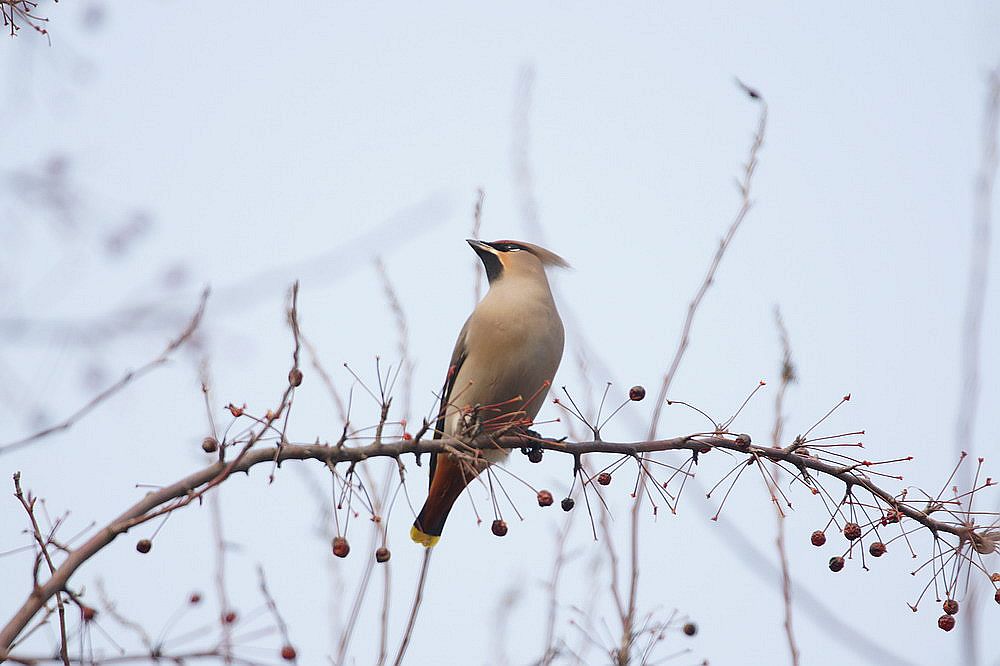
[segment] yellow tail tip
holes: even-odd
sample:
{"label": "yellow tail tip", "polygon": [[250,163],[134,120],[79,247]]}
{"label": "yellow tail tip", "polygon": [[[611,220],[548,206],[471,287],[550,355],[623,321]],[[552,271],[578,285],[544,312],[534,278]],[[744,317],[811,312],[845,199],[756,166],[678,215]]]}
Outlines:
{"label": "yellow tail tip", "polygon": [[414,542],[424,546],[424,547],[429,548],[437,544],[440,539],[440,536],[429,535],[421,531],[416,526],[412,526],[410,534],[411,538]]}

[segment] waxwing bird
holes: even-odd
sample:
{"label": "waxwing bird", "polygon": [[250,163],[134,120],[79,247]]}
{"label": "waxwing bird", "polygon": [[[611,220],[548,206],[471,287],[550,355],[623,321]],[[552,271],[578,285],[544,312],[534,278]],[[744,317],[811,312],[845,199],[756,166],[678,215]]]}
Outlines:
{"label": "waxwing bird", "polygon": [[[444,384],[434,437],[470,438],[479,433],[496,433],[529,426],[541,407],[560,362],[564,344],[564,331],[545,272],[546,267],[569,267],[561,257],[541,247],[525,242],[505,240],[490,242],[467,240],[484,264],[490,287],[466,322],[458,337]],[[471,454],[451,453],[431,454],[429,494],[411,529],[411,538],[427,548],[438,543],[450,509],[467,485],[491,462],[503,460],[509,452],[500,448]]]}

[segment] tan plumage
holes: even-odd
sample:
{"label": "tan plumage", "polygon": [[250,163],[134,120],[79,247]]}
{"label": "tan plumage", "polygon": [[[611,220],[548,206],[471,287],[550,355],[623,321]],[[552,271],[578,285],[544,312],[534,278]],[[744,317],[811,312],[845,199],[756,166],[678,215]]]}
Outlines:
{"label": "tan plumage", "polygon": [[[468,436],[476,431],[495,432],[515,427],[527,427],[540,409],[561,359],[564,341],[564,331],[545,272],[545,266],[569,266],[561,257],[545,249],[522,241],[495,241],[491,243],[469,240],[470,244],[483,261],[490,283],[489,290],[465,323],[456,343],[442,394],[442,406],[435,436]],[[413,540],[429,547],[439,540],[448,512],[466,486],[485,468],[485,462],[450,453],[432,456],[429,495],[411,530]],[[489,462],[501,461],[509,452],[498,449],[480,453]]]}

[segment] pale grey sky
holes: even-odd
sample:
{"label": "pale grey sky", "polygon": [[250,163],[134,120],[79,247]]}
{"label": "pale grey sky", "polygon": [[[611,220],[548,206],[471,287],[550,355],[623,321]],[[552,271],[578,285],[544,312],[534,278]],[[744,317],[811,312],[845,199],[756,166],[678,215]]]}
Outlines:
{"label": "pale grey sky", "polygon": [[[0,241],[0,318],[85,322],[126,306],[154,302],[192,310],[202,284],[215,289],[205,320],[217,401],[269,407],[283,386],[291,343],[281,314],[287,285],[300,277],[302,324],[343,391],[350,385],[343,361],[371,379],[375,354],[396,362],[396,331],[371,262],[381,255],[408,318],[415,375],[412,421],[429,411],[459,327],[472,306],[474,256],[466,246],[477,187],[486,191],[482,236],[543,241],[575,266],[555,278],[562,308],[576,320],[557,382],[587,401],[612,380],[618,395],[637,382],[654,390],[672,354],[687,305],[740,199],[734,185],[755,127],[756,109],[732,82],[737,76],[765,94],[771,113],[750,212],[696,321],[693,340],[671,394],[724,419],[762,377],[771,381],[736,424],[760,441],[770,437],[780,354],[772,308],[782,308],[800,378],[787,397],[788,433],[803,431],[848,391],[854,398],[823,427],[830,433],[864,428],[868,457],[916,456],[903,482],[936,492],[954,461],[960,338],[987,72],[1000,61],[997,8],[990,3],[847,3],[835,7],[789,3],[512,3],[484,5],[310,2],[289,6],[145,1],[108,4],[99,30],[83,29],[85,6],[51,5],[52,47],[28,33],[0,44],[0,100],[4,112]],[[699,623],[698,637],[671,636],[662,653],[692,649],[671,663],[787,663],[779,588],[728,535],[733,523],[774,563],[774,513],[758,479],[742,482],[726,506],[727,526],[708,521],[716,504],[692,492],[677,515],[644,518],[642,605],[662,615],[675,608]],[[70,531],[107,520],[140,495],[134,483],[170,483],[206,461],[197,446],[206,430],[193,355],[182,355],[58,437],[0,458],[3,479],[17,469],[54,515],[71,508]],[[498,541],[462,502],[438,550],[409,663],[501,663],[527,663],[541,653],[555,536],[568,515],[539,508],[522,492],[523,523],[509,516],[509,536]],[[304,477],[325,481],[319,466],[287,466],[270,487],[264,472],[226,484],[223,493],[232,596],[240,610],[259,604],[253,568],[262,563],[304,663],[321,663],[332,652],[330,599],[348,594],[368,552],[365,526],[352,534],[353,557],[335,562],[315,529],[318,511]],[[929,599],[915,615],[907,608],[927,579],[908,575],[918,561],[897,547],[865,573],[854,563],[836,577],[825,568],[833,550],[809,547],[809,533],[825,524],[823,507],[800,493],[786,525],[795,580],[844,621],[909,664],[958,663],[960,635],[936,629],[939,606]],[[2,441],[30,432],[38,408],[51,420],[69,413],[97,387],[156,354],[175,329],[159,321],[149,330],[87,345],[44,333],[2,339]],[[213,591],[214,557],[208,511],[190,508],[168,521],[147,558],[132,548],[146,528],[117,541],[74,579],[91,591],[98,577],[130,613],[156,631],[189,590]],[[614,627],[606,563],[580,512],[575,515],[557,629],[574,646],[581,642],[573,608],[589,604]],[[964,447],[991,460],[1000,409],[999,318],[995,264],[986,298],[981,394],[975,440]],[[78,200],[76,220],[65,224],[16,197],[14,173],[36,168],[63,154]],[[392,648],[405,619],[421,551],[409,542],[406,506],[400,503],[390,528],[394,595]],[[795,623],[804,664],[867,663],[841,634],[799,609]],[[294,439],[336,438],[341,426],[314,373],[307,372],[290,430]],[[30,556],[8,556],[0,567],[0,615],[8,616],[30,585]],[[570,462],[550,456],[540,469],[515,460],[511,467],[558,495],[568,488]],[[370,600],[351,651],[360,665],[374,661],[378,592]],[[107,254],[105,239],[138,211],[151,220],[122,257]],[[648,399],[609,425],[605,438],[639,438],[652,408]],[[22,544],[20,507],[0,501],[0,551]],[[623,477],[610,488],[616,542],[624,550],[629,485]],[[527,224],[516,164],[525,149],[540,228]],[[663,435],[704,429],[697,416],[672,407],[661,424]],[[701,465],[699,479],[710,486],[729,468],[722,458]],[[499,636],[496,608],[511,588],[520,592]],[[596,356],[585,380],[574,359],[584,337]],[[422,492],[426,470],[410,466],[410,492]],[[358,399],[355,423],[374,419],[373,405]],[[987,599],[981,621],[995,626],[1000,609]],[[995,664],[1000,652],[983,638],[984,663]]]}

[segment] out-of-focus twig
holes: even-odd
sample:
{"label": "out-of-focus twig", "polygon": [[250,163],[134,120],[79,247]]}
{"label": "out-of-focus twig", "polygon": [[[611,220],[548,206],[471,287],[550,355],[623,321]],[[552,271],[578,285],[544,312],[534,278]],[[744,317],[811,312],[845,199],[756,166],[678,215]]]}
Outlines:
{"label": "out-of-focus twig", "polygon": [[138,369],[126,372],[119,380],[99,393],[61,422],[23,438],[0,446],[0,455],[33,443],[59,432],[69,429],[79,420],[101,404],[122,390],[135,380],[167,362],[172,354],[193,336],[202,320],[210,290],[205,289],[201,295],[197,309],[182,332],[170,342],[158,356]]}
{"label": "out-of-focus twig", "polygon": [[417,618],[422,602],[432,553],[434,549],[428,548],[424,550],[422,566],[408,620],[394,662],[394,666],[399,666],[401,665],[414,630]]}
{"label": "out-of-focus twig", "polygon": [[[779,555],[782,585],[782,596],[784,604],[784,627],[792,666],[799,666],[800,654],[794,634],[792,608],[792,583],[785,541],[784,515],[776,503],[776,526],[777,530],[776,545]],[[772,446],[777,447],[781,446],[784,421],[784,398],[790,384],[796,381],[796,372],[792,359],[789,338],[779,309],[775,308],[775,318],[782,349],[782,359],[779,385],[776,392],[774,425],[772,433]],[[780,479],[782,471],[779,465],[775,464],[772,477],[776,480]],[[769,482],[769,490],[773,498],[779,489]]]}
{"label": "out-of-focus twig", "polygon": [[[474,239],[479,239],[482,220],[482,211],[485,195],[485,191],[481,188],[477,190],[477,199],[474,207],[473,216],[473,225],[470,238]],[[476,258],[474,266],[475,279],[474,280],[474,305],[478,304],[482,295],[482,285],[484,273],[484,269],[482,263]]]}
{"label": "out-of-focus twig", "polygon": [[[702,283],[689,305],[678,344],[671,362],[661,384],[653,409],[647,439],[654,439],[668,391],[689,343],[691,330],[696,313],[708,290],[714,281],[716,273],[731,242],[752,206],[751,187],[758,162],[758,154],[764,143],[767,121],[767,104],[758,91],[737,80],[737,84],[759,107],[758,123],[739,185],[741,200],[739,208],[725,235],[720,241]],[[638,493],[632,507],[630,529],[630,581],[625,622],[622,628],[621,645],[619,652],[619,665],[624,666],[629,662],[636,618],[639,572],[639,513],[642,503],[642,494]]]}
{"label": "out-of-focus twig", "polygon": [[[998,158],[998,121],[1000,117],[1000,67],[990,72],[982,132],[980,168],[975,187],[974,219],[962,335],[961,389],[956,417],[955,451],[959,453],[973,441],[980,389],[980,376],[982,337],[982,323],[987,287],[991,246],[993,194],[997,176]],[[969,589],[966,615],[963,623],[962,662],[968,666],[978,666],[978,617],[975,585]],[[961,483],[967,487],[970,481],[971,469],[962,469]],[[971,497],[968,510],[971,512]]]}

